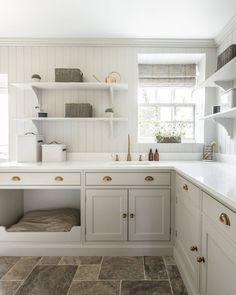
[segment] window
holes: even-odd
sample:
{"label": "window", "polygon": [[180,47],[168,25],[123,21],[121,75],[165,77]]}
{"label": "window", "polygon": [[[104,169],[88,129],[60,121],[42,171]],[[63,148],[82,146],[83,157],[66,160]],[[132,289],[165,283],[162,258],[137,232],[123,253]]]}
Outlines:
{"label": "window", "polygon": [[138,139],[139,143],[152,143],[157,142],[162,143],[169,142],[188,142],[192,143],[196,142],[196,113],[198,111],[199,106],[196,106],[196,97],[193,95],[196,82],[196,64],[188,65],[167,65],[139,64],[139,82],[138,105]]}
{"label": "window", "polygon": [[8,135],[9,131],[8,130],[8,97],[8,75],[4,74],[0,74],[0,127],[1,125],[0,132],[0,161],[9,159],[8,158]]}

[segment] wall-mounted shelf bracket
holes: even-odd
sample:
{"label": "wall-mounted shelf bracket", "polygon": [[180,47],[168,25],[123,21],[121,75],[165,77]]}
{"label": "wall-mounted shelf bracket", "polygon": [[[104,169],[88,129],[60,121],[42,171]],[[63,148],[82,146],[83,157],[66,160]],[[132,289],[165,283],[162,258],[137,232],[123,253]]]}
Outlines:
{"label": "wall-mounted shelf bracket", "polygon": [[226,131],[229,137],[230,135],[231,139],[233,135],[233,128],[232,124],[233,120],[229,118],[214,118],[213,120],[222,126]]}
{"label": "wall-mounted shelf bracket", "polygon": [[232,82],[234,81],[214,81],[215,85],[221,88],[225,91],[226,91],[233,88],[234,83]]}

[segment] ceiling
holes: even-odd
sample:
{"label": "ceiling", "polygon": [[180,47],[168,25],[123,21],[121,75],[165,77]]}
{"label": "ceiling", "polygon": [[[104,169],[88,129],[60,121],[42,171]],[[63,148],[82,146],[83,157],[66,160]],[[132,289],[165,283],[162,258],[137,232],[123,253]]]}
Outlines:
{"label": "ceiling", "polygon": [[236,0],[0,0],[0,38],[166,38],[197,39],[214,38],[236,13]]}

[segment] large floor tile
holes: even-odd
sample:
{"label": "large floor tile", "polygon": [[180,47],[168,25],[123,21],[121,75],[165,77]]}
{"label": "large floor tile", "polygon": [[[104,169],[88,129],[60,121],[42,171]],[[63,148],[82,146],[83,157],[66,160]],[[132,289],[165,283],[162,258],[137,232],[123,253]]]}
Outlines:
{"label": "large floor tile", "polygon": [[179,272],[178,267],[175,265],[167,265],[167,269],[170,279],[177,279],[181,278],[181,276]]}
{"label": "large floor tile", "polygon": [[100,264],[102,260],[102,256],[64,256],[66,257],[62,257],[59,263],[61,265],[72,265],[89,264]]}
{"label": "large floor tile", "polygon": [[168,278],[165,265],[162,257],[160,256],[146,256],[145,258],[144,256],[145,273],[146,279],[156,279],[161,280],[168,279]]}
{"label": "large floor tile", "polygon": [[121,290],[121,295],[172,295],[170,285],[168,281],[163,281],[159,280],[161,281],[122,281]]}
{"label": "large floor tile", "polygon": [[188,295],[188,294],[182,279],[181,278],[179,279],[173,279],[169,280],[171,281],[172,291],[173,289],[173,295]]}
{"label": "large floor tile", "polygon": [[80,256],[81,265],[82,264],[101,264],[102,260],[102,256]]}
{"label": "large floor tile", "polygon": [[61,265],[62,266],[50,265],[37,265],[24,283],[19,289],[16,294],[19,295],[65,295],[68,291],[71,283],[78,267],[70,265],[65,266]]}
{"label": "large floor tile", "polygon": [[163,256],[164,260],[166,265],[175,265],[176,264],[175,260],[173,256]]}
{"label": "large floor tile", "polygon": [[61,259],[63,257],[57,256],[45,256],[40,260],[39,264],[43,264],[43,265],[45,264],[48,265],[46,264],[51,265],[57,265]]}
{"label": "large floor tile", "polygon": [[82,280],[93,281],[98,279],[98,277],[100,269],[100,265],[80,265],[75,275],[74,280]]}
{"label": "large floor tile", "polygon": [[144,257],[104,257],[101,267],[100,276],[99,274],[99,279],[104,280],[140,280],[144,279],[143,258]]}
{"label": "large floor tile", "polygon": [[16,281],[25,280],[26,278],[30,273],[33,269],[34,267],[39,261],[41,257],[23,257],[2,277],[2,280]]}
{"label": "large floor tile", "polygon": [[22,283],[21,281],[0,281],[0,295],[11,295],[15,293],[18,288]]}
{"label": "large floor tile", "polygon": [[11,267],[12,267],[19,261],[20,257],[5,256],[1,256],[3,257],[0,257],[0,279],[9,271]]}
{"label": "large floor tile", "polygon": [[119,295],[120,293],[120,281],[73,281],[72,285],[68,294],[69,295]]}

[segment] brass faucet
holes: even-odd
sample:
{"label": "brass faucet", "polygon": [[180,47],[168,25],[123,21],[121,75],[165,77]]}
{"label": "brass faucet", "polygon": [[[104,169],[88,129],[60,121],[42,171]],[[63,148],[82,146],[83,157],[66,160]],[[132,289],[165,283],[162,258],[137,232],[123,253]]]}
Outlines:
{"label": "brass faucet", "polygon": [[131,143],[130,134],[128,134],[128,148],[127,161],[131,161],[132,160],[131,155]]}

